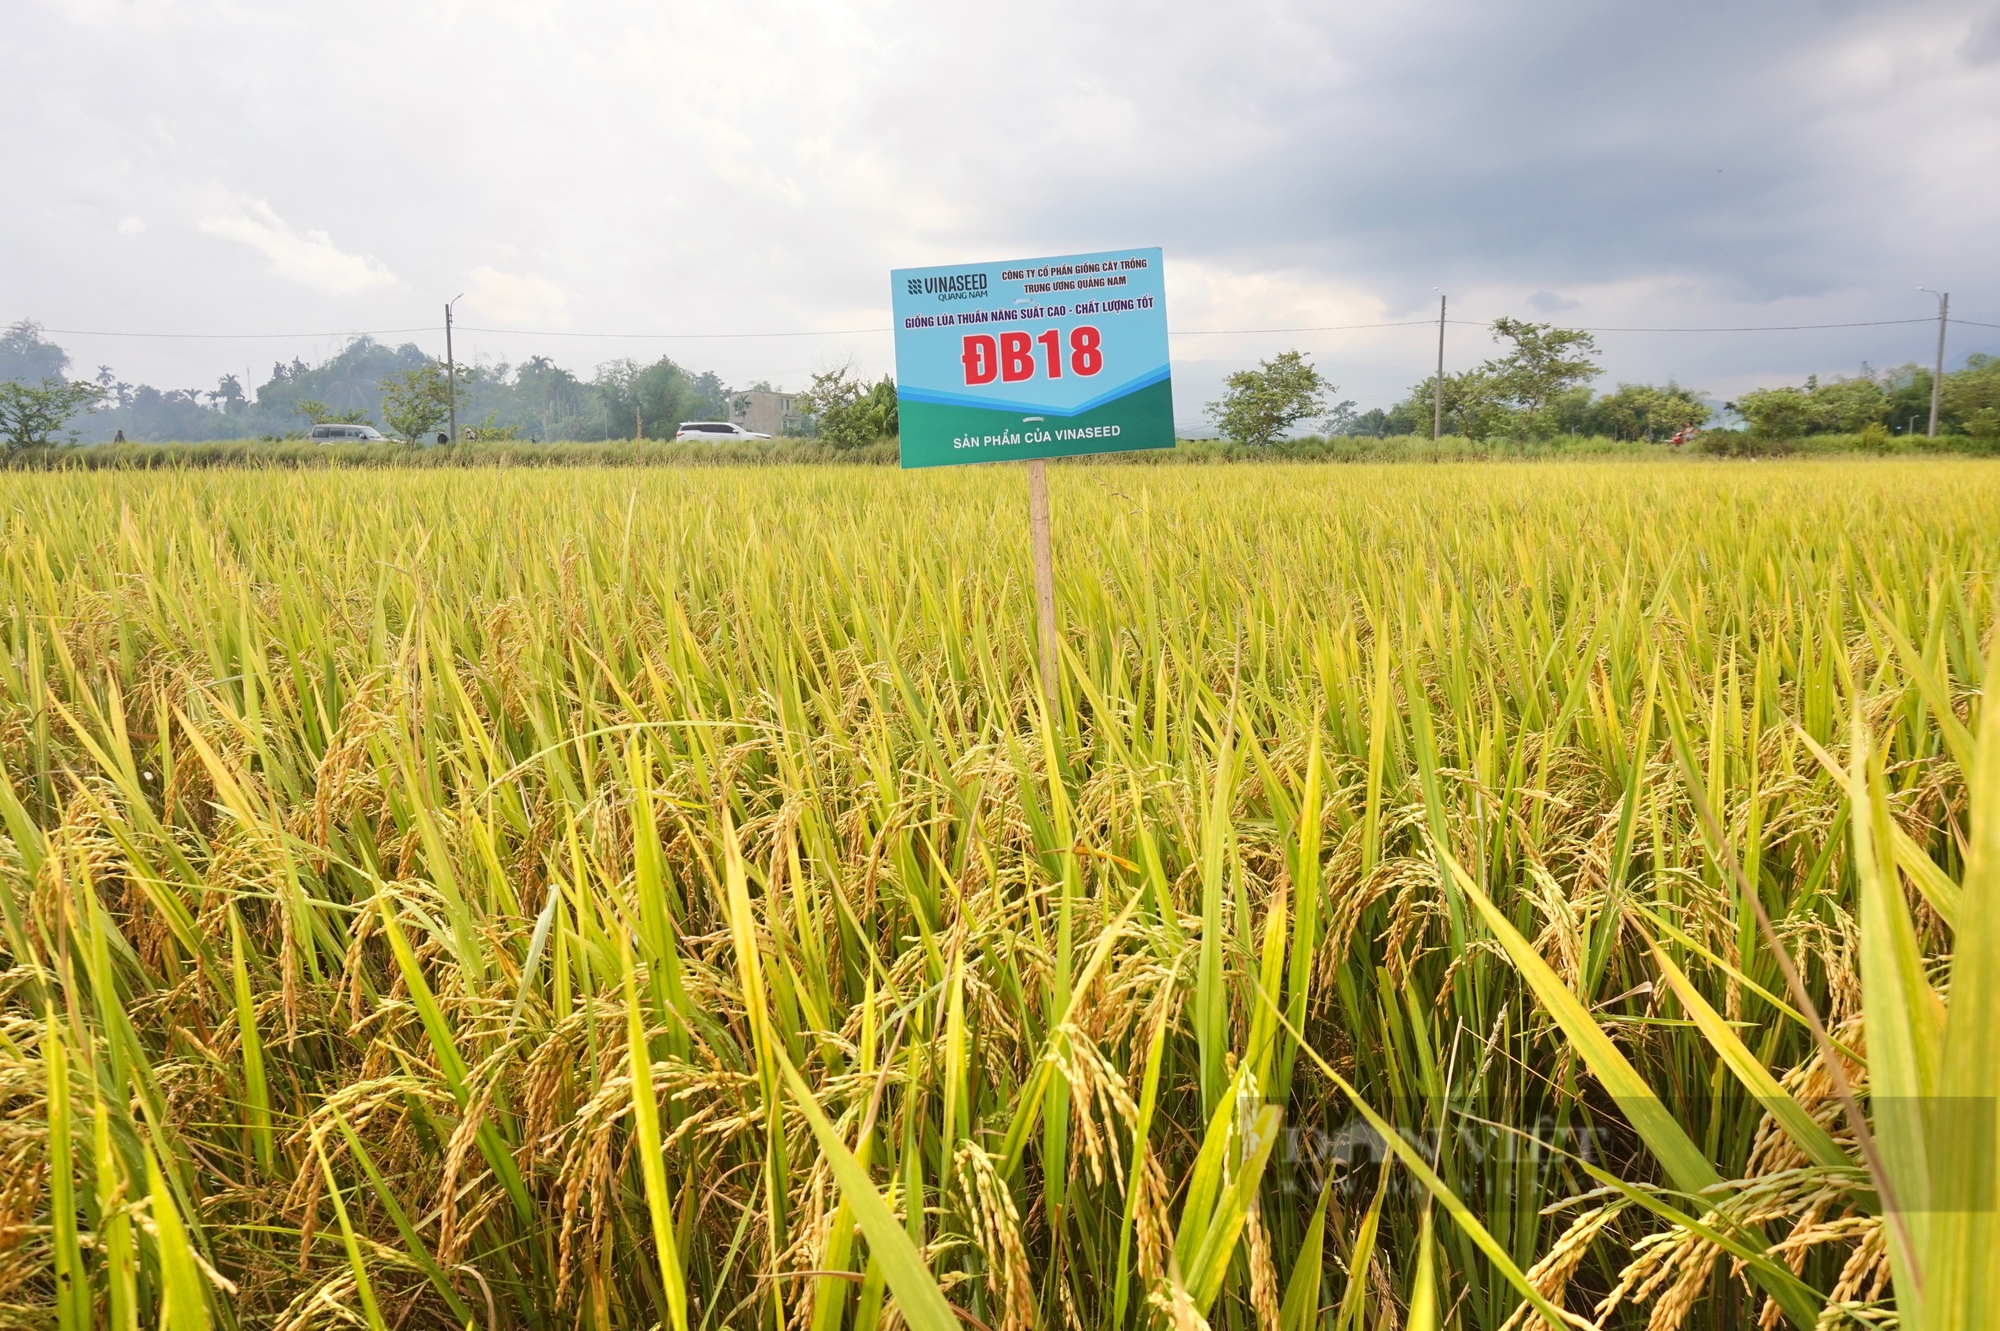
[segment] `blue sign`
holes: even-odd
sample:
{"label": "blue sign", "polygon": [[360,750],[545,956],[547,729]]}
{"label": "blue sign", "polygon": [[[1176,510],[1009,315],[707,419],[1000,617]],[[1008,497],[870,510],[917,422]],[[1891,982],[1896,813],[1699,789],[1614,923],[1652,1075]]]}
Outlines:
{"label": "blue sign", "polygon": [[901,462],[905,468],[1039,458],[1174,446],[1174,431],[1161,250],[1142,249],[892,271]]}

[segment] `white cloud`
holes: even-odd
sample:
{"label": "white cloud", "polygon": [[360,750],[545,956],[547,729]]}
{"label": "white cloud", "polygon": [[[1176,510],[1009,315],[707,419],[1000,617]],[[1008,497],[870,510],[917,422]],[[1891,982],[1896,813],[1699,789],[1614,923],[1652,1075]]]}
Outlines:
{"label": "white cloud", "polygon": [[513,274],[484,265],[470,270],[472,287],[466,298],[469,307],[486,317],[513,324],[567,324],[571,321],[565,309],[569,295],[555,282],[542,276]]}
{"label": "white cloud", "polygon": [[246,199],[237,215],[203,218],[199,225],[204,233],[245,244],[264,256],[272,274],[328,294],[344,294],[397,284],[398,279],[384,264],[370,256],[347,254],[336,247],[327,232],[320,230],[295,231],[262,199]]}
{"label": "white cloud", "polygon": [[1386,312],[1382,301],[1347,282],[1311,270],[1292,268],[1247,271],[1169,254],[1167,263],[1168,305],[1176,323],[1191,329],[1290,326],[1299,327],[1374,323],[1397,317]]}
{"label": "white cloud", "polygon": [[128,236],[136,235],[146,230],[144,221],[136,216],[125,216],[117,225],[117,229],[120,234]]}

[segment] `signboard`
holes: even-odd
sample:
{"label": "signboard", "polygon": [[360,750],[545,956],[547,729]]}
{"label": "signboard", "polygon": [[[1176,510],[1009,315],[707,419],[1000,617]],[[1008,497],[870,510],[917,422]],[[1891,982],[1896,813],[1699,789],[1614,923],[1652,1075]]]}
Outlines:
{"label": "signboard", "polygon": [[1161,249],[1145,249],[899,270],[891,272],[902,467],[913,468],[1172,447],[1174,434]]}

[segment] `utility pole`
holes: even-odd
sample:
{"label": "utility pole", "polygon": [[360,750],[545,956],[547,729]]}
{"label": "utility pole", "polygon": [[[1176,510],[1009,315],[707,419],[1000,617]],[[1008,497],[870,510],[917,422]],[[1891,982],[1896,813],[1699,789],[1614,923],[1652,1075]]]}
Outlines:
{"label": "utility pole", "polygon": [[1939,303],[1939,320],[1936,358],[1930,410],[1928,436],[1935,439],[1938,431],[1946,333],[1948,318],[1949,293],[1941,293],[1922,287],[1918,289],[1938,297]]}
{"label": "utility pole", "polygon": [[444,305],[447,351],[447,373],[450,440],[455,445],[458,441],[458,428],[456,424],[456,385],[452,338],[453,306],[457,299],[462,298],[462,293]]}
{"label": "utility pole", "polygon": [[1444,344],[1446,320],[1446,295],[1440,292],[1440,307],[1437,370],[1434,382],[1434,442],[1441,440],[1442,424],[1442,394],[1444,370]]}

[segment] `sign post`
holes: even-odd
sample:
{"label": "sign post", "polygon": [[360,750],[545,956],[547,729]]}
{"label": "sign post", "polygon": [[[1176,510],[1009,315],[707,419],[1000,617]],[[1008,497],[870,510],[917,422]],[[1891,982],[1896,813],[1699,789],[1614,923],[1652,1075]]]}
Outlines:
{"label": "sign post", "polygon": [[905,469],[1017,460],[1027,461],[1041,670],[1051,725],[1059,718],[1058,656],[1045,458],[1173,447],[1174,431],[1161,250],[1142,249],[892,271],[901,462]]}

